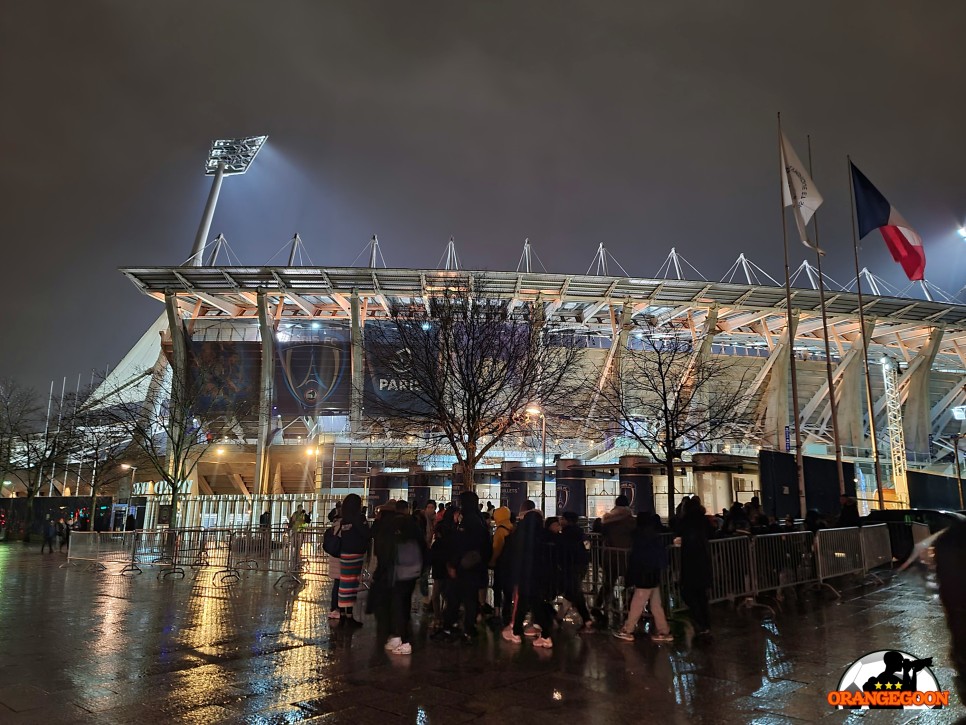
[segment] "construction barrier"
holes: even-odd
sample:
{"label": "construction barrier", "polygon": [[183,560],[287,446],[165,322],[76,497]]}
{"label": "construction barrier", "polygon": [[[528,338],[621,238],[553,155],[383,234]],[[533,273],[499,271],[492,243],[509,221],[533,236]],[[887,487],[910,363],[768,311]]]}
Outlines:
{"label": "construction barrier", "polygon": [[867,573],[881,566],[890,565],[893,559],[892,554],[891,542],[888,525],[878,524],[860,528],[861,547],[863,560],[863,568]]}

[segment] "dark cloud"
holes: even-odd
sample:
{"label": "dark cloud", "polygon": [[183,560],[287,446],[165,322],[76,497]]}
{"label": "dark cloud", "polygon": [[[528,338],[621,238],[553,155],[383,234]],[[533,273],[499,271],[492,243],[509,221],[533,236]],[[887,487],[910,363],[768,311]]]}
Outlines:
{"label": "dark cloud", "polygon": [[[966,282],[963,245],[954,232],[966,213],[963,70],[965,5],[958,0],[784,4],[765,1],[645,3],[633,2],[259,2],[69,3],[38,0],[5,6],[0,32],[0,159],[0,233],[7,262],[2,371],[37,383],[114,363],[160,310],[115,272],[117,266],[176,264],[187,258],[208,187],[200,166],[211,137],[267,131],[272,139],[249,176],[227,180],[212,232],[223,232],[243,263],[263,264],[298,230],[316,264],[349,265],[376,231],[390,266],[435,266],[452,234],[465,267],[514,268],[526,235],[550,271],[583,273],[601,241],[632,275],[653,275],[673,245],[710,278],[719,278],[742,251],[780,277],[775,113],[781,109],[789,137],[804,156],[806,132],[812,134],[816,182],[827,200],[819,216],[829,272],[843,283],[851,278],[845,153],[854,159],[927,240],[928,278],[954,292]],[[903,278],[877,239],[869,238],[863,262],[902,288]],[[796,266],[806,250],[792,249]]]}

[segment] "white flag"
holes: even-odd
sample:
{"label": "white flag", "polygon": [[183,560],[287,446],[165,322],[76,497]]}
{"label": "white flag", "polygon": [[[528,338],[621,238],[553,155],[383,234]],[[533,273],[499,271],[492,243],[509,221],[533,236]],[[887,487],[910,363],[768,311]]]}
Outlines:
{"label": "white flag", "polygon": [[793,214],[802,243],[824,255],[823,251],[809,241],[805,228],[817,209],[822,204],[823,199],[811,179],[806,168],[801,162],[782,132],[781,156],[782,174],[781,172],[783,203],[785,207],[793,206]]}

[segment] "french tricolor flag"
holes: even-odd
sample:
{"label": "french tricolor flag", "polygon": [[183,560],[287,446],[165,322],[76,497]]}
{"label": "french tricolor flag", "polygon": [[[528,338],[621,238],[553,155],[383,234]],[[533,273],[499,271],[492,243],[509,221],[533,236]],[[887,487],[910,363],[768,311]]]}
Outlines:
{"label": "french tricolor flag", "polygon": [[901,265],[910,281],[919,281],[924,279],[925,255],[921,238],[882,194],[855,165],[850,162],[851,174],[855,200],[857,220],[860,238],[864,237],[874,229],[879,229],[894,260]]}

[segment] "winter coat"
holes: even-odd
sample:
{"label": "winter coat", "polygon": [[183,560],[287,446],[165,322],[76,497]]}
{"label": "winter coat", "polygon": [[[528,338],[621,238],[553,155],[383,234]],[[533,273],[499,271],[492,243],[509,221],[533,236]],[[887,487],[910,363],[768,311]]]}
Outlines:
{"label": "winter coat", "polygon": [[712,584],[712,570],[709,545],[711,527],[706,517],[701,513],[694,513],[682,517],[677,524],[677,532],[681,539],[681,582],[683,588],[710,588]]}
{"label": "winter coat", "polygon": [[628,507],[615,507],[603,516],[601,530],[604,546],[616,548],[631,548],[631,535],[636,527],[636,519],[632,510]]}
{"label": "winter coat", "polygon": [[632,536],[632,544],[626,576],[628,585],[640,588],[653,588],[660,585],[662,572],[668,567],[668,558],[666,545],[655,529],[647,526],[636,529]]}
{"label": "winter coat", "polygon": [[554,583],[555,568],[551,560],[552,546],[541,517],[534,515],[523,517],[505,543],[503,557],[509,557],[509,583],[519,590],[521,598],[525,599],[533,595],[548,595]]}
{"label": "winter coat", "polygon": [[568,525],[563,527],[560,534],[555,543],[561,578],[566,584],[574,578],[581,578],[586,571],[589,560],[589,552],[585,545],[586,537],[578,525]]}
{"label": "winter coat", "polygon": [[461,578],[465,576],[469,580],[476,579],[481,587],[486,586],[487,578],[487,566],[492,554],[492,544],[489,532],[483,521],[482,516],[478,511],[465,511],[453,537],[453,545],[449,552],[448,565],[456,570]]}
{"label": "winter coat", "polygon": [[351,554],[365,554],[368,550],[370,538],[370,533],[369,526],[361,514],[353,518],[345,518],[341,519],[341,535],[342,539],[341,552],[342,555]]}
{"label": "winter coat", "polygon": [[511,513],[509,508],[502,506],[494,510],[493,519],[496,527],[493,535],[492,544],[492,554],[489,564],[491,568],[495,567],[500,559],[508,536],[514,531],[514,527],[510,520]]}

